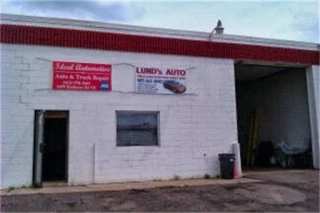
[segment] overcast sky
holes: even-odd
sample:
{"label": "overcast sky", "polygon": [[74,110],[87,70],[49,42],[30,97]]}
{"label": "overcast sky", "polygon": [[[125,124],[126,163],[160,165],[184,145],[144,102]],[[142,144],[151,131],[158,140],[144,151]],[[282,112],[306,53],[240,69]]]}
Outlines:
{"label": "overcast sky", "polygon": [[154,0],[144,1],[81,0],[71,0],[67,1],[51,0],[2,0],[1,7],[1,12],[5,13],[77,19],[126,24],[176,29],[201,31],[210,32],[215,26],[218,19],[221,19],[224,27],[227,34],[232,34],[303,41],[312,42],[319,42],[319,10],[320,12],[319,0],[307,1],[257,1],[204,1],[200,2],[196,1],[158,1]]}

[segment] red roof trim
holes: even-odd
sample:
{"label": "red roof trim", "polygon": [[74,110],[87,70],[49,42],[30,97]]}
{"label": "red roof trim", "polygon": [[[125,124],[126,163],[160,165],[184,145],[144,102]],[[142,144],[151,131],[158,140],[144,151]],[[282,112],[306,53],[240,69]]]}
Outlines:
{"label": "red roof trim", "polygon": [[99,32],[82,30],[55,28],[32,26],[25,26],[2,24],[0,26],[1,32],[0,43],[14,44],[37,45],[78,48],[121,51],[145,53],[176,55],[232,59],[241,60],[254,60],[274,62],[280,63],[309,64],[319,65],[319,51],[304,50],[296,49],[272,47],[253,45],[215,42],[191,40],[172,38],[168,38],[149,36],[121,34],[117,33]]}

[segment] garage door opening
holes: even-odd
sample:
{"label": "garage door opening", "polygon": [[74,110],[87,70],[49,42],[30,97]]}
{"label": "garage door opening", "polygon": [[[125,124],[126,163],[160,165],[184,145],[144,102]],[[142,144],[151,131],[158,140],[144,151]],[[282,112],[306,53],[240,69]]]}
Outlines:
{"label": "garage door opening", "polygon": [[309,114],[307,85],[305,68],[277,66],[270,66],[238,62],[235,67],[237,112],[238,130],[238,139],[241,150],[242,167],[270,167],[297,168],[308,168],[312,167],[312,151]]}

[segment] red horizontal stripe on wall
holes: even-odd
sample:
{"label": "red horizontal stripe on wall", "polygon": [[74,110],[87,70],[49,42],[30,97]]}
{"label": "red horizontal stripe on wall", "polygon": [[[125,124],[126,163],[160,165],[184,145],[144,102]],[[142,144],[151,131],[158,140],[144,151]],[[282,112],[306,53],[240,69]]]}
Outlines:
{"label": "red horizontal stripe on wall", "polygon": [[310,64],[319,65],[319,51],[304,50],[263,46],[240,44],[190,40],[173,38],[168,38],[149,36],[121,34],[117,33],[100,32],[80,30],[30,26],[25,26],[2,24],[0,26],[1,32],[0,43],[32,45],[39,45],[59,47],[84,48],[89,49],[109,50],[144,53],[205,57],[234,59],[239,60],[253,60],[275,62],[279,63]]}

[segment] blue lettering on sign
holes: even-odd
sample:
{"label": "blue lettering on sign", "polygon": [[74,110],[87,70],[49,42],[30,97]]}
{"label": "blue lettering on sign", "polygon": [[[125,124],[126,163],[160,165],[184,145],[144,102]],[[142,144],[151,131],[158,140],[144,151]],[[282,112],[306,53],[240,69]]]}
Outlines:
{"label": "blue lettering on sign", "polygon": [[109,84],[105,81],[101,81],[100,85],[100,89],[103,90],[108,90],[109,88]]}

